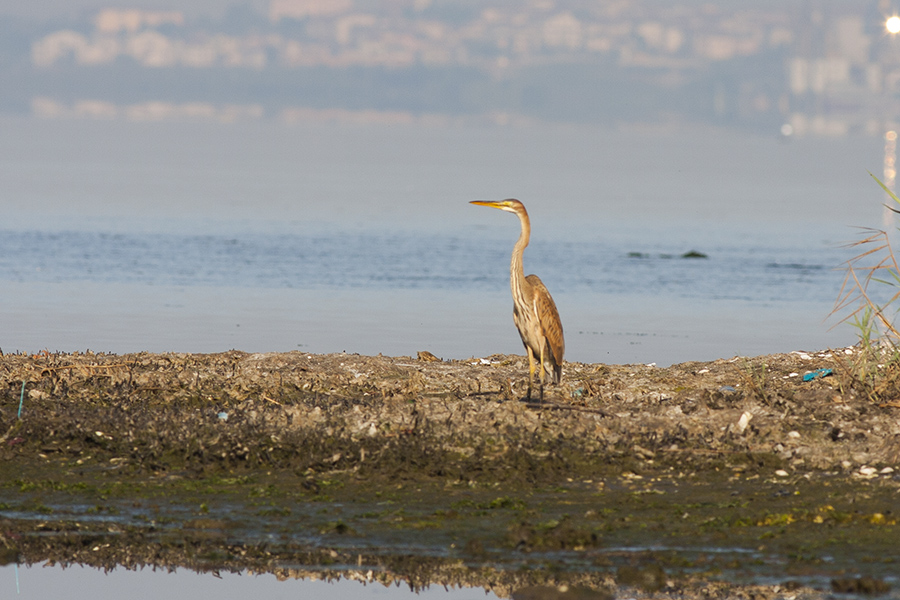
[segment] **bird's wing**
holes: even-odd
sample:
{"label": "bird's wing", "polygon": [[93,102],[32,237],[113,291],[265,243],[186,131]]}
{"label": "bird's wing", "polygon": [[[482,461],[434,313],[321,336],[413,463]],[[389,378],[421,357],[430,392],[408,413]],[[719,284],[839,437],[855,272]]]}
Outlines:
{"label": "bird's wing", "polygon": [[564,336],[561,321],[555,304],[547,288],[537,275],[527,275],[526,280],[530,283],[533,289],[533,302],[542,333],[547,340],[552,353],[554,364],[561,366],[565,348]]}

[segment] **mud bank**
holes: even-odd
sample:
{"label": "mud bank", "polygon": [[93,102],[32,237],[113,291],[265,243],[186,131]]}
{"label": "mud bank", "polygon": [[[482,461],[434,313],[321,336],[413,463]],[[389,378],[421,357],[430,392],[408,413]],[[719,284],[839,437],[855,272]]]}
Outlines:
{"label": "mud bank", "polygon": [[848,374],[854,349],[679,364],[674,366],[565,364],[563,385],[547,388],[543,402],[523,400],[527,362],[519,356],[494,356],[460,361],[338,354],[80,354],[7,355],[0,357],[0,543],[7,561],[49,561],[132,567],[147,565],[379,578],[417,585],[478,585],[508,596],[526,587],[548,599],[560,585],[587,588],[604,597],[627,585],[646,595],[692,597],[819,595],[837,591],[884,591],[896,582],[900,461],[900,410],[895,398],[865,399],[854,391]]}

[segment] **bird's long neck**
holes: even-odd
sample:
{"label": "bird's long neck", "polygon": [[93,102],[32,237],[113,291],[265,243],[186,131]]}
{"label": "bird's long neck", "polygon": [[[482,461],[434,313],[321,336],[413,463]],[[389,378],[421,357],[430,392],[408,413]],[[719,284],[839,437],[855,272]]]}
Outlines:
{"label": "bird's long neck", "polygon": [[[530,238],[530,222],[527,213],[517,213],[521,226],[521,232],[512,252],[510,267],[511,289],[514,296],[520,296],[527,285],[524,272],[523,263],[523,255],[524,249],[528,246]],[[523,300],[523,304],[527,304],[527,302]]]}

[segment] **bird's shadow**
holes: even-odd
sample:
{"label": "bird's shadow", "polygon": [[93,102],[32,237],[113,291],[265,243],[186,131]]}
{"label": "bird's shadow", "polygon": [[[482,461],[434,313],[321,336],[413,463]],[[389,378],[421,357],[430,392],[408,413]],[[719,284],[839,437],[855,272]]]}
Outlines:
{"label": "bird's shadow", "polygon": [[545,411],[567,411],[589,413],[596,414],[605,417],[613,417],[610,413],[598,408],[572,405],[546,399],[539,399],[529,398],[526,396],[516,400],[521,403],[527,408],[534,410]]}

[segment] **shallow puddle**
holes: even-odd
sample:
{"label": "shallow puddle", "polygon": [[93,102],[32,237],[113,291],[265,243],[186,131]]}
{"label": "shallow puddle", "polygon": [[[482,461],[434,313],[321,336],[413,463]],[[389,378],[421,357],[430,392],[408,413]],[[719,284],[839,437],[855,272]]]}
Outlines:
{"label": "shallow puddle", "polygon": [[499,597],[480,588],[448,588],[433,586],[415,591],[406,586],[343,579],[332,581],[301,579],[281,579],[271,574],[229,573],[199,573],[184,569],[172,571],[148,568],[137,570],[118,568],[110,571],[77,565],[64,568],[58,565],[36,565],[26,566],[8,565],[0,568],[0,597],[41,600],[49,598],[65,598],[71,600],[119,600],[126,597],[132,600],[154,599],[179,600],[195,600],[199,598],[215,598],[219,600],[243,600],[247,598],[285,599],[312,598],[319,600],[373,599],[386,600],[420,599],[427,600],[490,600]]}

